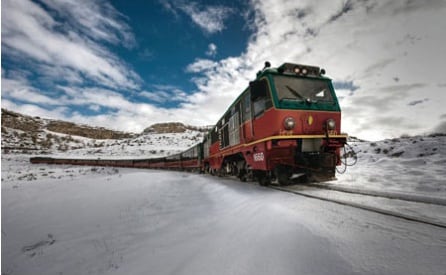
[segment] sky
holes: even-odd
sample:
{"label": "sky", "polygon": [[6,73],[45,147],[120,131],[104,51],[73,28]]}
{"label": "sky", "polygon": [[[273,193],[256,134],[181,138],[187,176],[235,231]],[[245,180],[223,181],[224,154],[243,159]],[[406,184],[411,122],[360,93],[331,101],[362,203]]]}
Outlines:
{"label": "sky", "polygon": [[291,0],[213,1],[156,0],[152,1],[97,0],[2,0],[1,5],[1,107],[34,116],[65,120],[126,131],[139,132],[154,123],[177,121],[197,126],[214,124],[261,69],[265,61],[270,61],[275,68],[285,62],[308,64],[322,67],[333,81],[342,109],[342,131],[354,136],[370,140],[446,131],[446,82],[442,70],[446,61],[445,47],[446,43],[446,0],[411,1],[346,0],[297,1]]}

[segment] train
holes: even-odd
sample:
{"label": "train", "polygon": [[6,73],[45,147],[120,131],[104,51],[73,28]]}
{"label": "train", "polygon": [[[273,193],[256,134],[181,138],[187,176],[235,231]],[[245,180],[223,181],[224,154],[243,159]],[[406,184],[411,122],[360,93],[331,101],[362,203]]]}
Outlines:
{"label": "train", "polygon": [[325,70],[320,67],[293,63],[285,63],[274,69],[269,62],[265,62],[264,68],[258,71],[256,77],[235,100],[205,136],[201,142],[181,153],[159,158],[137,159],[65,159],[46,157],[34,157],[30,159],[31,163],[65,164],[184,170],[201,172],[221,176],[236,176],[242,181],[257,181],[261,185],[277,184],[284,185],[297,181],[324,181],[336,179],[336,168],[342,164],[343,153],[346,147],[348,135],[341,132],[341,109],[331,79],[325,76]]}

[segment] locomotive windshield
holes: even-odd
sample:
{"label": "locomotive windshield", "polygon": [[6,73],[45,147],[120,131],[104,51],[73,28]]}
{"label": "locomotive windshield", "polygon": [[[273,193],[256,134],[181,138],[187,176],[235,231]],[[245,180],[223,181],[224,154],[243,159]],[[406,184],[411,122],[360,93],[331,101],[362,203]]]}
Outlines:
{"label": "locomotive windshield", "polygon": [[329,80],[319,79],[309,79],[292,77],[282,76],[274,76],[274,81],[278,99],[280,103],[284,101],[288,101],[303,102],[311,104],[314,103],[335,104],[335,101],[332,95],[331,90],[331,86]]}

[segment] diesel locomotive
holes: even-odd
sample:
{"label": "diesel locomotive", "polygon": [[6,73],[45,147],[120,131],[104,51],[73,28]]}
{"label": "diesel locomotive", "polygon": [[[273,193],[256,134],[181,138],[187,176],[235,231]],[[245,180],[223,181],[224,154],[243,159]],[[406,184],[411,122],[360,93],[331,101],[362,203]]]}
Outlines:
{"label": "diesel locomotive", "polygon": [[330,78],[326,77],[324,69],[318,67],[299,64],[285,63],[273,69],[267,61],[264,68],[258,72],[256,77],[231,105],[205,137],[203,141],[182,153],[161,158],[125,160],[84,160],[44,158],[31,158],[32,163],[50,163],[148,168],[194,170],[221,176],[229,175],[236,176],[242,181],[256,180],[262,185],[267,185],[273,182],[283,185],[298,179],[321,181],[334,179],[337,166],[341,165],[341,153],[346,145],[348,135],[341,133],[341,110]]}

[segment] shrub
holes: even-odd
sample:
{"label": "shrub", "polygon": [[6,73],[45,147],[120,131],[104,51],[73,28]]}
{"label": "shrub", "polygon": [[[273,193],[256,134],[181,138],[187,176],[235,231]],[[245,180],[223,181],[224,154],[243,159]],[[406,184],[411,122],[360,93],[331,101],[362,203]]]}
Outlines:
{"label": "shrub", "polygon": [[399,157],[405,152],[403,151],[399,151],[401,152],[396,152],[392,154],[391,153],[391,157]]}

